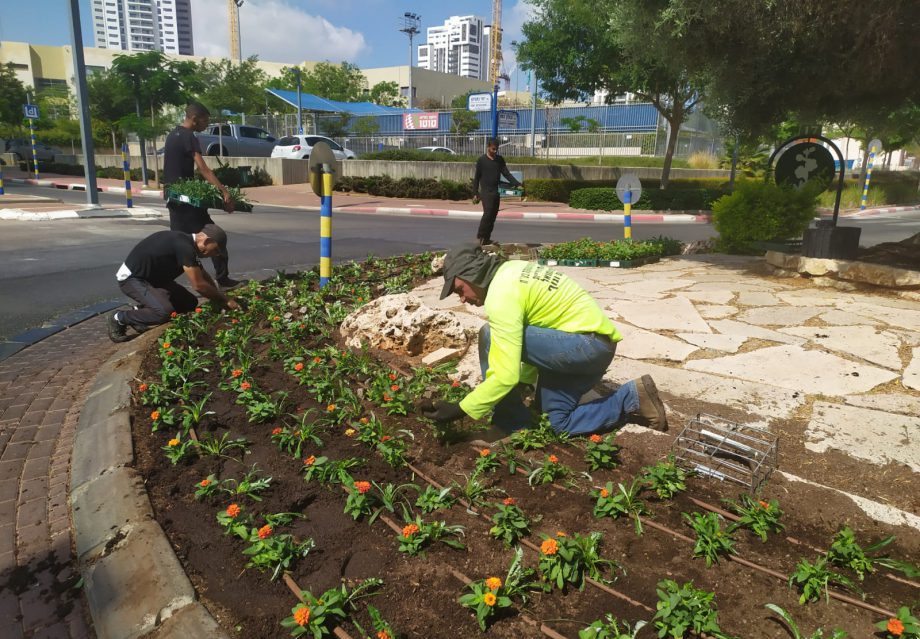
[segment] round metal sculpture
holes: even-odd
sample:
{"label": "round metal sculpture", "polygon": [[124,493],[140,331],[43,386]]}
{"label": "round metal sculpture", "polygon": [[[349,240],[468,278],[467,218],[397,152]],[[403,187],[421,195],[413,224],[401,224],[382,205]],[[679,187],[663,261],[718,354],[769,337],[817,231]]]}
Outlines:
{"label": "round metal sculpture", "polygon": [[308,171],[310,183],[315,195],[323,197],[322,178],[323,171],[332,173],[333,185],[339,182],[342,176],[341,161],[336,158],[331,147],[326,143],[318,140],[312,147],[308,163]]}
{"label": "round metal sculpture", "polygon": [[786,149],[779,158],[774,171],[775,179],[778,184],[788,184],[796,188],[801,188],[810,182],[817,181],[825,188],[829,186],[837,171],[832,154],[826,147],[813,141],[805,141],[796,144]]}
{"label": "round metal sculpture", "polygon": [[636,174],[623,174],[618,180],[616,186],[617,197],[620,201],[625,203],[625,195],[627,191],[631,192],[630,204],[636,204],[641,197],[642,191],[641,182]]}

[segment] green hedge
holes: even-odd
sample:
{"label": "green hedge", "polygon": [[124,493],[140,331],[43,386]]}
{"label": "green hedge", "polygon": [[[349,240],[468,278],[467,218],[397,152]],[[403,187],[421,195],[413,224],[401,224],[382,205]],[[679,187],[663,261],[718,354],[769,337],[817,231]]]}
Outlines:
{"label": "green hedge", "polygon": [[[678,209],[685,210],[709,209],[712,202],[728,192],[728,182],[722,178],[683,178],[670,180],[667,190],[660,190],[660,178],[642,178],[643,196],[635,203],[632,208],[660,210]],[[584,189],[613,189],[616,184],[616,180],[525,179],[525,194],[530,200],[564,202],[575,208],[591,208],[576,205],[580,200],[573,203],[571,197],[573,192]],[[614,210],[622,206],[608,209],[601,208],[597,210]],[[592,195],[588,198],[597,198]]]}
{"label": "green hedge", "polygon": [[[656,240],[648,241],[616,240],[608,242],[597,242],[589,238],[584,238],[575,241],[560,243],[543,249],[539,252],[540,258],[563,260],[571,259],[602,260],[629,260],[653,256],[660,256],[665,254],[665,244],[661,241]],[[675,242],[667,238],[661,238],[668,242]]]}
{"label": "green hedge", "polygon": [[[708,210],[717,199],[728,193],[727,188],[688,188],[678,187],[665,190],[644,188],[639,201],[633,204],[633,209],[644,210]],[[621,210],[623,206],[612,187],[604,188],[591,187],[572,191],[568,203],[572,208],[604,211]]]}
{"label": "green hedge", "polygon": [[473,198],[472,187],[470,183],[463,183],[450,180],[438,180],[431,178],[403,178],[396,180],[388,176],[374,176],[370,177],[343,177],[335,187],[335,191],[365,193],[378,196],[404,198],[460,200]]}
{"label": "green hedge", "polygon": [[[84,166],[76,164],[46,163],[39,161],[39,174],[46,173],[63,175],[84,176]],[[223,184],[229,187],[236,187],[240,186],[239,172],[233,167],[227,167],[224,169],[218,168],[215,173]],[[124,179],[124,170],[120,167],[102,167],[96,166],[96,178]],[[258,168],[251,172],[252,178],[248,186],[265,186],[273,183],[269,174],[264,169]],[[130,170],[132,182],[138,182],[142,180],[142,172],[138,166]],[[33,163],[30,159],[19,163],[19,168],[24,171],[31,172]],[[154,172],[152,167],[148,167],[148,178],[153,179]],[[200,175],[196,172],[196,178],[202,179]]]}
{"label": "green hedge", "polygon": [[732,253],[755,253],[754,243],[801,237],[816,214],[816,204],[817,194],[806,186],[799,189],[758,181],[741,181],[734,192],[719,199],[713,206],[713,225],[719,234],[718,245],[720,250]]}

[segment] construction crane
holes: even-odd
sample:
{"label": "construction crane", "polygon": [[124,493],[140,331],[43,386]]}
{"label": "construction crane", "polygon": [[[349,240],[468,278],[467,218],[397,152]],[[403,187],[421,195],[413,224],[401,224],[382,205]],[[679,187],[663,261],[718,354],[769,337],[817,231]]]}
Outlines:
{"label": "construction crane", "polygon": [[229,24],[230,46],[230,58],[233,60],[242,61],[241,52],[241,42],[239,18],[239,9],[243,4],[244,0],[228,0]]}
{"label": "construction crane", "polygon": [[502,0],[493,0],[492,5],[492,23],[490,31],[490,67],[489,80],[493,87],[497,85],[502,76],[501,71],[502,56],[501,47],[502,31],[501,24]]}

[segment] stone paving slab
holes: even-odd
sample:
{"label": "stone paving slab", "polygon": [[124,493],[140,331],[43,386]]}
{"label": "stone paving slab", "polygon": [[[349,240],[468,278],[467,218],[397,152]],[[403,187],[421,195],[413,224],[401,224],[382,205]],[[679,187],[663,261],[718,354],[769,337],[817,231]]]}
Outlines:
{"label": "stone paving slab", "polygon": [[786,334],[774,330],[756,326],[732,319],[720,319],[720,320],[709,321],[709,325],[720,334],[771,341],[787,344],[801,344],[806,341],[799,337]]}
{"label": "stone paving slab", "polygon": [[920,347],[915,347],[912,351],[911,360],[904,372],[902,382],[905,387],[915,390],[920,390]]}
{"label": "stone paving slab", "polygon": [[691,302],[683,298],[676,297],[667,299],[651,301],[636,301],[624,300],[610,305],[605,309],[635,326],[650,330],[665,330],[686,332],[707,333],[712,332],[709,325],[699,314]]}
{"label": "stone paving slab", "polygon": [[864,365],[820,351],[806,350],[796,345],[785,345],[765,348],[746,353],[714,359],[702,359],[689,361],[685,368],[721,375],[727,378],[738,378],[811,394],[836,396],[867,392],[878,385],[899,377],[898,373]]}
{"label": "stone paving slab", "polygon": [[678,297],[683,297],[695,302],[715,305],[726,304],[731,301],[736,297],[734,293],[726,290],[718,291],[709,291],[705,292],[688,290],[686,291],[682,290],[677,293]]}
{"label": "stone paving slab", "polygon": [[722,305],[699,305],[696,308],[702,318],[707,319],[718,319],[730,317],[735,315],[738,313],[738,309],[734,306]]}
{"label": "stone paving slab", "polygon": [[880,331],[870,326],[842,326],[808,327],[801,326],[778,329],[781,332],[806,338],[809,342],[839,353],[852,356],[889,369],[900,371],[902,366],[899,350],[901,346],[901,339],[896,335],[886,331]]}
{"label": "stone paving slab", "polygon": [[778,299],[772,292],[763,292],[743,291],[737,295],[737,303],[746,306],[771,306],[778,303]]}
{"label": "stone paving slab", "polygon": [[818,319],[827,324],[841,326],[864,325],[874,325],[878,322],[873,318],[845,311],[835,309],[819,314]]}
{"label": "stone paving slab", "polygon": [[761,306],[746,311],[735,318],[739,321],[760,326],[798,326],[811,319],[820,313],[820,309],[802,307],[786,306]]}
{"label": "stone paving slab", "polygon": [[844,397],[844,402],[851,405],[914,416],[920,415],[920,396],[890,393],[873,393],[864,395],[853,395]]}
{"label": "stone paving slab", "polygon": [[621,322],[617,326],[624,339],[617,344],[616,355],[632,359],[650,359],[683,362],[689,355],[698,350],[698,346],[687,344],[686,342],[671,338],[649,331],[637,328]]}
{"label": "stone paving slab", "polygon": [[920,472],[920,417],[897,415],[887,412],[824,402],[816,402],[806,432],[805,448],[820,453],[830,449],[838,450],[849,456],[869,461],[878,465],[893,463],[907,464],[914,472]]}
{"label": "stone paving slab", "polygon": [[747,341],[747,338],[740,336],[726,335],[710,333],[711,334],[699,333],[678,333],[677,337],[701,348],[717,350],[734,353]]}

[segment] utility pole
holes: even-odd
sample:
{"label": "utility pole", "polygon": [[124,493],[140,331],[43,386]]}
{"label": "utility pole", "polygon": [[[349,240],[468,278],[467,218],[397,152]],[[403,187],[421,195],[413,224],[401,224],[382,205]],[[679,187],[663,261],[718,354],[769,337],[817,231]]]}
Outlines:
{"label": "utility pole", "polygon": [[302,94],[302,87],[301,70],[299,66],[293,68],[297,79],[297,120],[298,134],[304,134],[302,119],[302,102],[301,98]]}
{"label": "utility pole", "polygon": [[532,72],[532,78],[533,82],[531,87],[532,93],[532,102],[531,125],[530,133],[531,137],[531,156],[536,158],[535,149],[535,125],[537,101],[537,77],[535,72]]}
{"label": "utility pole", "polygon": [[94,153],[85,68],[79,5],[79,0],[69,0],[71,26],[72,48],[76,88],[76,100],[79,113],[86,186],[87,202],[92,205],[99,206],[99,198],[97,190]]}
{"label": "utility pole", "polygon": [[230,31],[230,58],[242,63],[241,46],[241,40],[239,16],[239,9],[243,4],[245,0],[228,0],[229,23]]}
{"label": "utility pole", "polygon": [[408,108],[413,109],[413,103],[412,69],[414,60],[413,43],[414,36],[420,33],[420,15],[410,12],[405,12],[402,21],[402,26],[399,30],[409,36],[409,59],[408,82]]}

